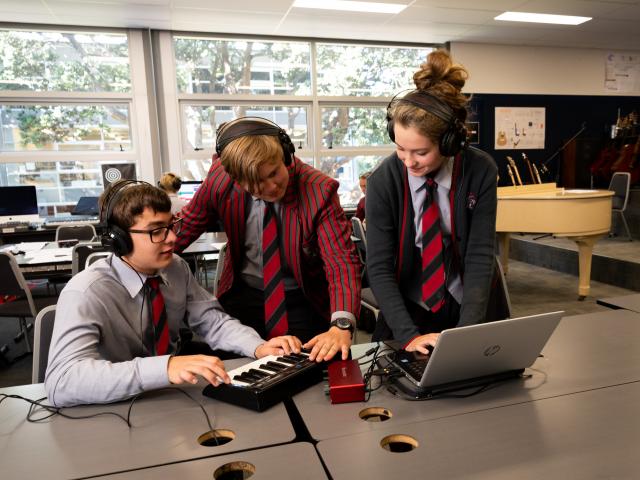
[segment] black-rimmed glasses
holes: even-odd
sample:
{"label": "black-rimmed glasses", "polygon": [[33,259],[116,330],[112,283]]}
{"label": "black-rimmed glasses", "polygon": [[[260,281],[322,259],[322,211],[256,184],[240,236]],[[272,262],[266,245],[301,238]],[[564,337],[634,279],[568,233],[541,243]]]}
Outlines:
{"label": "black-rimmed glasses", "polygon": [[179,218],[168,225],[148,230],[141,230],[129,229],[129,233],[148,234],[152,243],[159,243],[164,242],[167,238],[170,230],[174,232],[178,236],[182,227],[182,223],[183,219]]}

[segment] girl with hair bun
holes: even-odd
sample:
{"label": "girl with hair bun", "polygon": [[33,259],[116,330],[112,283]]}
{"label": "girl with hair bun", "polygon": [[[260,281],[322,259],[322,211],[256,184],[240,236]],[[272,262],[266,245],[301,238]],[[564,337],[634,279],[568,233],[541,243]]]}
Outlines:
{"label": "girl with hair bun", "polygon": [[186,202],[178,196],[178,192],[182,185],[182,179],[173,173],[169,172],[162,175],[161,179],[158,182],[158,187],[167,193],[171,201],[171,213],[175,215],[180,212],[182,208],[186,205]]}
{"label": "girl with hair bun", "polygon": [[388,132],[397,150],[382,162],[369,177],[366,199],[367,251],[367,268],[371,286],[381,309],[373,340],[396,339],[408,350],[428,354],[427,346],[435,344],[441,330],[493,320],[498,314],[490,308],[490,287],[495,267],[495,242],[497,167],[489,155],[468,145],[465,125],[467,98],[461,91],[468,77],[466,69],[453,61],[445,50],[431,52],[413,77],[416,89],[392,99],[387,110]]}

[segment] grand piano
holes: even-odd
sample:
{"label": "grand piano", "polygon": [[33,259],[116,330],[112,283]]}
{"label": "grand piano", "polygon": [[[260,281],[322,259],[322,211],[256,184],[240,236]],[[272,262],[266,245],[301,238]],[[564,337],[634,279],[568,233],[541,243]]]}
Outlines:
{"label": "grand piano", "polygon": [[540,183],[542,184],[523,185],[498,188],[497,224],[496,229],[500,246],[500,255],[504,272],[508,271],[509,244],[510,232],[545,233],[575,241],[578,246],[579,260],[579,275],[578,298],[582,301],[589,293],[592,256],[593,247],[598,240],[608,234],[611,225],[612,191],[599,190],[566,189],[557,187],[555,183]]}

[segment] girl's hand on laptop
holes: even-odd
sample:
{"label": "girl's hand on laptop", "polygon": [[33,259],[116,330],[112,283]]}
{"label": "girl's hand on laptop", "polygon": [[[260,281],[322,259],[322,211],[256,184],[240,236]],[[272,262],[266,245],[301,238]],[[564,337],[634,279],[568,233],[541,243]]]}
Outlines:
{"label": "girl's hand on laptop", "polygon": [[440,334],[441,333],[431,333],[417,337],[406,346],[405,349],[407,351],[416,351],[425,355],[429,355],[429,351],[426,346],[434,347]]}

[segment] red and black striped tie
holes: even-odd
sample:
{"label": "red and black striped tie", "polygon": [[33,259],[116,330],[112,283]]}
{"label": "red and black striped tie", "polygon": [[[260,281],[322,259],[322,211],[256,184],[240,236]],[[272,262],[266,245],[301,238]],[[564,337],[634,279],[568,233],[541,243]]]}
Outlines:
{"label": "red and black striped tie", "polygon": [[265,202],[265,207],[263,223],[262,245],[263,255],[263,271],[265,304],[264,305],[266,338],[271,338],[286,334],[288,327],[288,322],[285,299],[284,281],[282,272],[277,221],[275,210],[272,202]]}
{"label": "red and black striped tie", "polygon": [[427,194],[423,210],[421,222],[422,232],[422,300],[431,311],[435,313],[444,305],[445,279],[442,236],[440,226],[440,215],[438,206],[434,196],[437,185],[432,178],[427,177],[426,184]]}
{"label": "red and black striped tie", "polygon": [[160,280],[158,276],[146,278],[150,291],[150,295],[151,313],[154,329],[155,355],[164,355],[168,353],[169,345],[169,332],[166,309],[163,295],[160,289]]}

